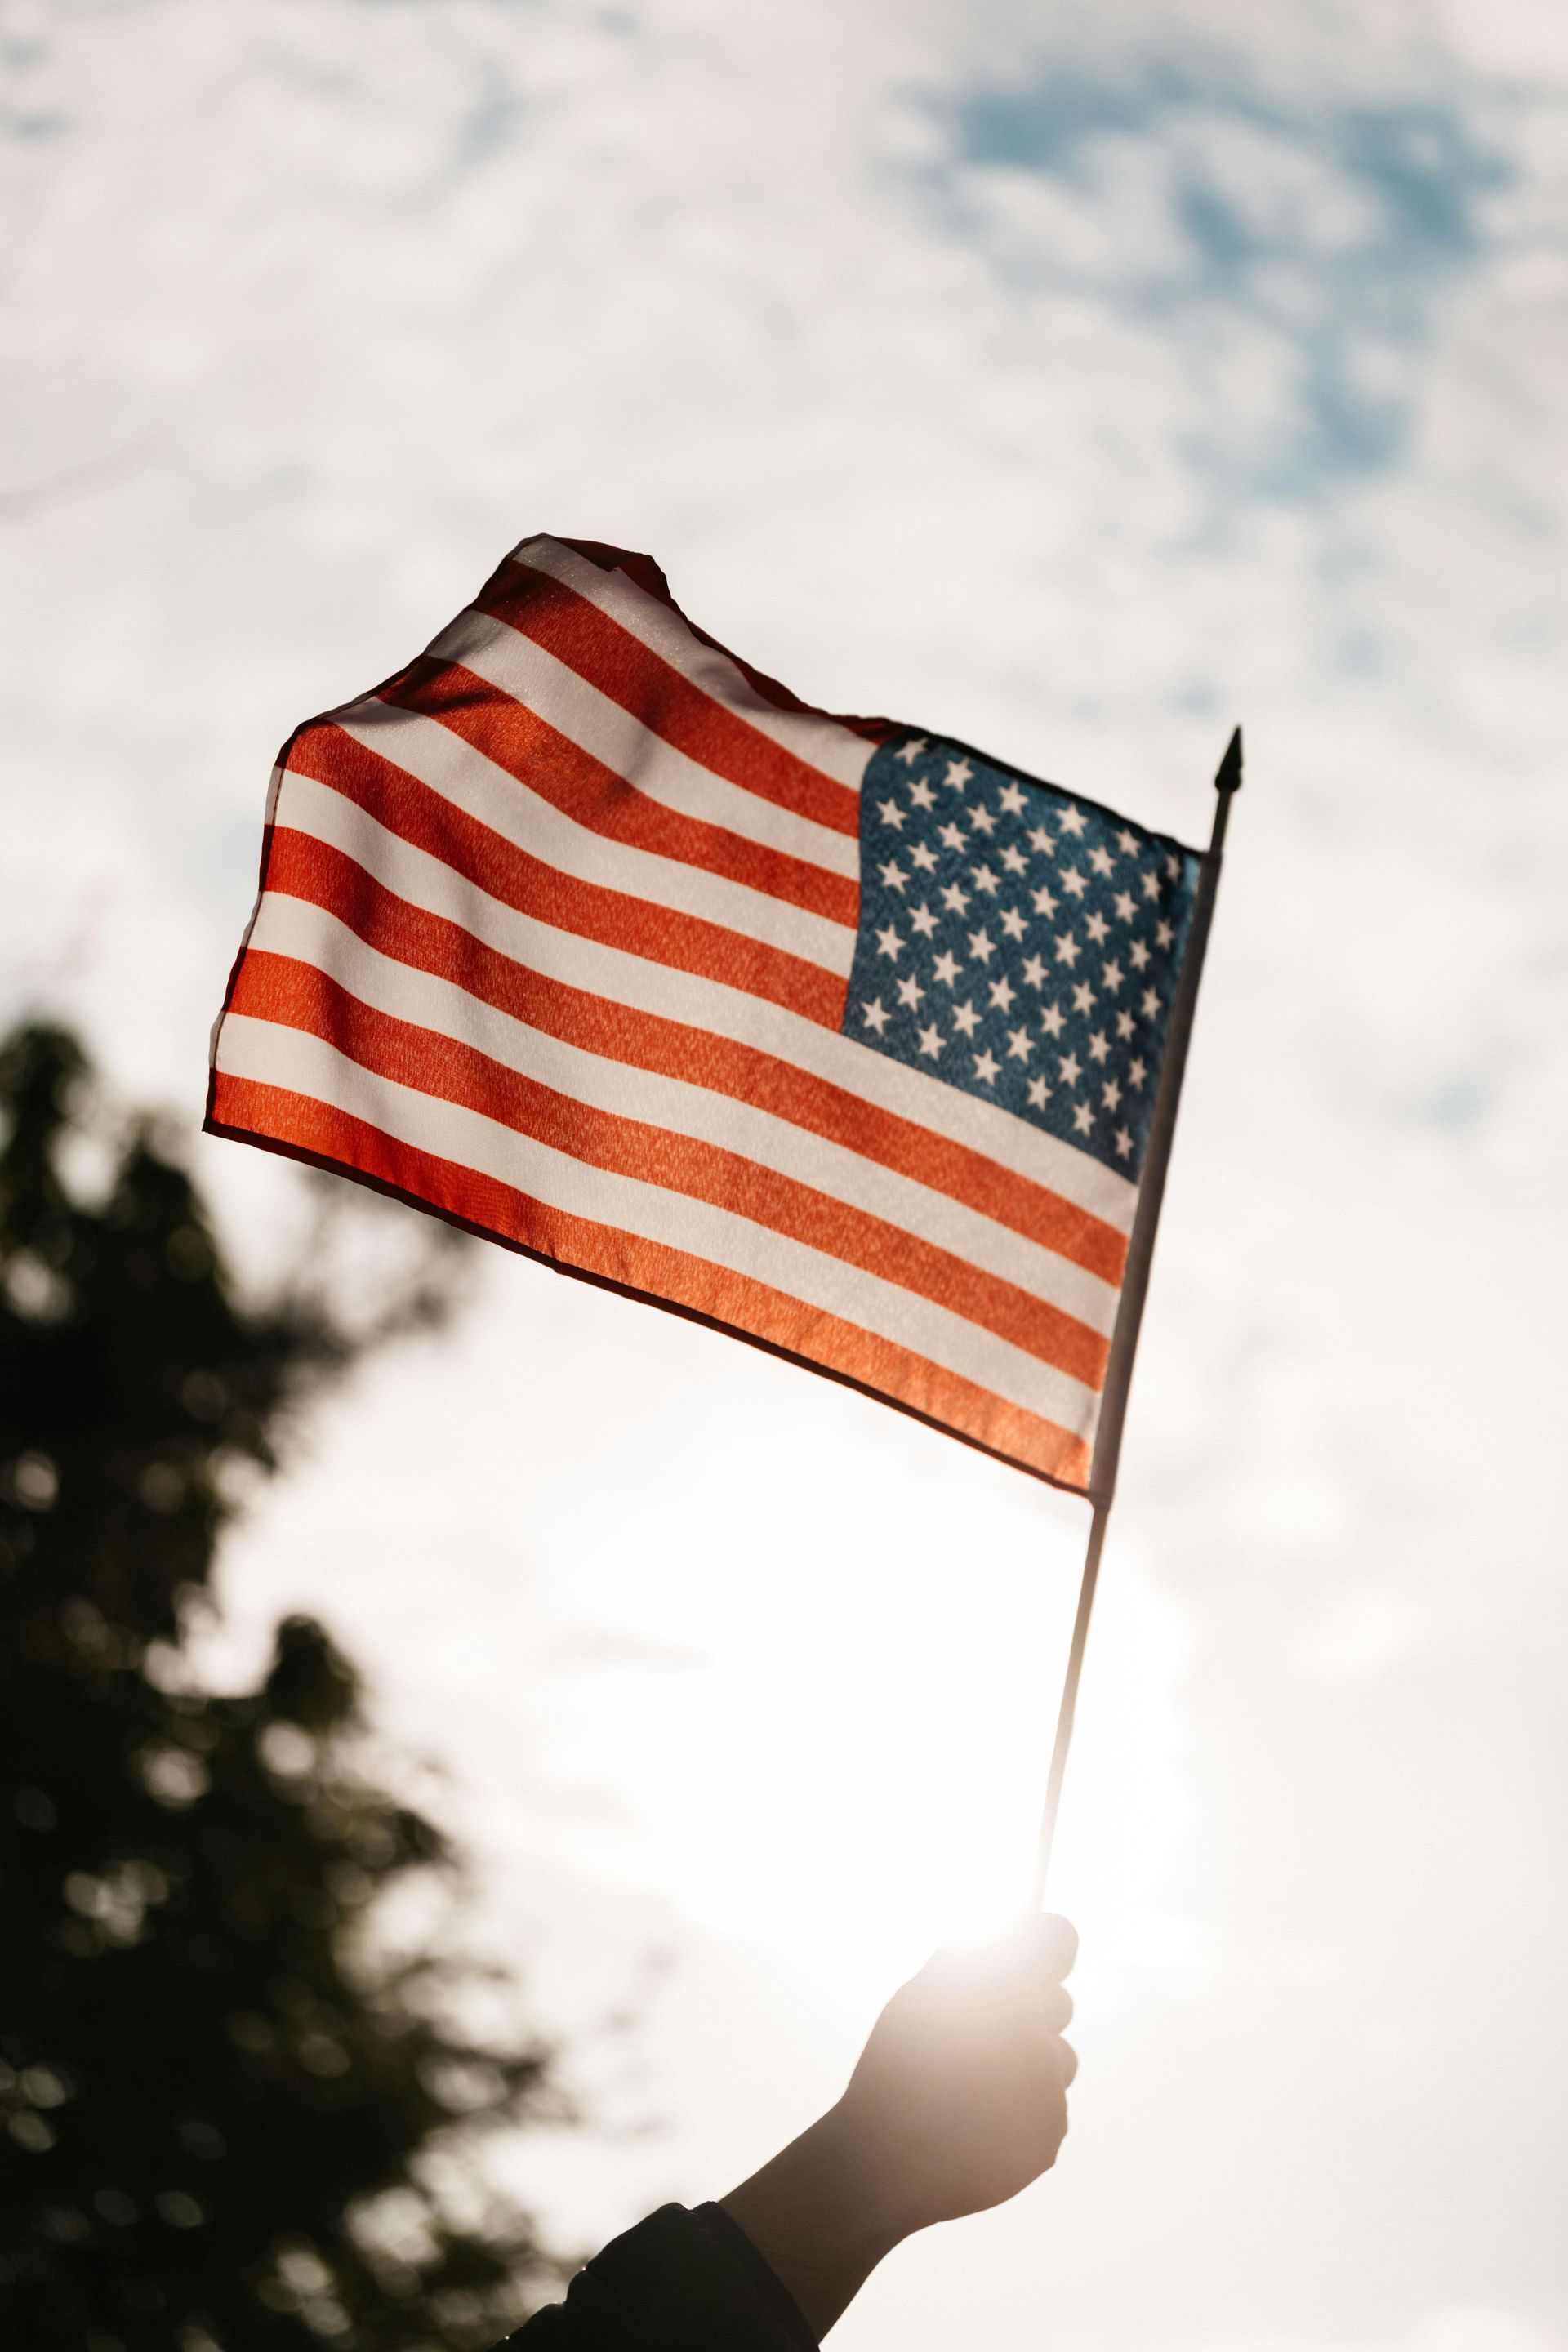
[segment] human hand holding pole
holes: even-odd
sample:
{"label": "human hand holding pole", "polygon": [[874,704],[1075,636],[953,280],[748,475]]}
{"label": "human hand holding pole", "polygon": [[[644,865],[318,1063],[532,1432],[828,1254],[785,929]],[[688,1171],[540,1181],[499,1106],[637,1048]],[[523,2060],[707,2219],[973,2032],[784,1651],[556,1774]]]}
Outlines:
{"label": "human hand holding pole", "polygon": [[1052,2165],[1067,2129],[1067,2090],[1077,2069],[1076,2054],[1061,2037],[1073,2009],[1063,1981],[1076,1958],[1077,1936],[1067,1920],[1050,1915],[1028,1919],[987,1944],[943,1948],[885,2006],[840,2101],[803,2135],[720,2202],[782,2281],[820,2341],[877,2264],[903,2238],[927,2226],[1005,2202]]}

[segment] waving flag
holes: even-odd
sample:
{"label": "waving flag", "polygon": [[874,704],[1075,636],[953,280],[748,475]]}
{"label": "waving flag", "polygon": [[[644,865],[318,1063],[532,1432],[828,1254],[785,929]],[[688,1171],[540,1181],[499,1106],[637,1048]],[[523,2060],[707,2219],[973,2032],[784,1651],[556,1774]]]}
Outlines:
{"label": "waving flag", "polygon": [[1114,1432],[1100,1427],[1114,1342],[1137,1318],[1140,1190],[1162,1175],[1156,1104],[1168,1129],[1202,934],[1208,861],[1174,842],[954,742],[886,721],[835,718],[806,707],[689,624],[649,560],[583,541],[525,540],[429,651],[374,692],[298,730],[272,778],[258,900],[215,1033],[207,1127],[365,1180],[566,1271],[702,1319],[847,1381],[1061,1486],[1103,1496],[1113,1470]]}

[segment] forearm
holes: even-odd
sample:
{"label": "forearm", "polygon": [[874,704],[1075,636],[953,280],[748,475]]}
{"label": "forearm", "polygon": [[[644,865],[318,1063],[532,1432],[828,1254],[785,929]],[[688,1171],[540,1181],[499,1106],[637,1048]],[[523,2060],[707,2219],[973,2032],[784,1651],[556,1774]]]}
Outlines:
{"label": "forearm", "polygon": [[881,2203],[879,2168],[868,2158],[842,2107],[834,2108],[720,2202],[779,2278],[819,2342],[842,2314],[877,2264],[909,2231]]}

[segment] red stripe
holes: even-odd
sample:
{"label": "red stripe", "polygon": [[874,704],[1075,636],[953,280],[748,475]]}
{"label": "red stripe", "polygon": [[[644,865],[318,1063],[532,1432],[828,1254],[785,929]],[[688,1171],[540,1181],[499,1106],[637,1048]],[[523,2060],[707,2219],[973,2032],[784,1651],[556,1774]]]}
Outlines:
{"label": "red stripe", "polygon": [[841,1024],[848,981],[795,955],[649,899],[571,877],[531,855],[330,721],[303,729],[289,747],[288,768],[337,790],[384,825],[508,905],[558,928],[668,966],[700,975],[774,1003],[836,1031]]}
{"label": "red stripe", "polygon": [[781,711],[821,719],[880,744],[899,730],[896,722],[881,718],[827,713],[807,703],[778,681],[763,673],[697,624],[677,604],[660,567],[647,555],[616,549],[601,542],[566,538],[554,542],[582,554],[600,569],[611,572],[618,571],[675,613],[692,637],[724,656],[755,689],[761,698]]}
{"label": "red stripe", "polygon": [[531,709],[461,666],[421,657],[405,679],[382,699],[437,721],[584,827],[649,852],[723,876],[759,892],[801,907],[853,930],[858,922],[859,888],[854,880],[697,818],[679,813],[642,791],[557,730]]}
{"label": "red stripe", "polygon": [[733,1150],[599,1108],[533,1079],[464,1043],[367,1005],[326,974],[303,961],[253,950],[247,957],[231,1003],[234,1013],[314,1034],[356,1064],[426,1097],[459,1105],[578,1160],[721,1208],[937,1304],[1092,1389],[1100,1388],[1109,1350],[1106,1339],[1045,1301],[908,1231]]}
{"label": "red stripe", "polygon": [[307,835],[279,827],[275,836],[268,888],[309,901],[335,915],[378,951],[443,980],[546,1033],[612,1060],[689,1081],[771,1112],[965,1204],[1115,1286],[1121,1282],[1127,1247],[1125,1235],[1057,1195],[976,1152],[759,1049],[667,1017],[616,1004],[591,992],[549,979],[479,940],[459,925],[402,900],[345,854]]}
{"label": "red stripe", "polygon": [[795,754],[697,686],[601,609],[541,572],[509,558],[477,598],[474,608],[501,621],[543,646],[670,743],[735,784],[848,837],[859,837],[859,794]]}
{"label": "red stripe", "polygon": [[352,1173],[558,1266],[728,1329],[861,1388],[1054,1483],[1085,1492],[1089,1472],[1090,1450],[1080,1438],[897,1345],[689,1254],[543,1206],[522,1192],[445,1159],[425,1153],[340,1110],[297,1093],[218,1073],[207,1127]]}

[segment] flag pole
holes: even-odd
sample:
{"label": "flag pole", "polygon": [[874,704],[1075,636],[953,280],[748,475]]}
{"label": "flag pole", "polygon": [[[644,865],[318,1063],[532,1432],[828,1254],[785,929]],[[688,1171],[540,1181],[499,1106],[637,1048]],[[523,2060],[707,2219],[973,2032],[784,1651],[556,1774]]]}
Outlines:
{"label": "flag pole", "polygon": [[1150,1133],[1150,1142],[1128,1256],[1088,1490],[1092,1515],[1037,1843],[1031,1900],[1033,1909],[1043,1906],[1075,1715],[1080,1675],[1115,1482],[1133,1361],[1142,1320],[1191,1030],[1214,908],[1231,802],[1244,776],[1241,727],[1235,729],[1215,778],[1216,803],[1210,844],[1202,859],[1190,938],[1184,961]]}

